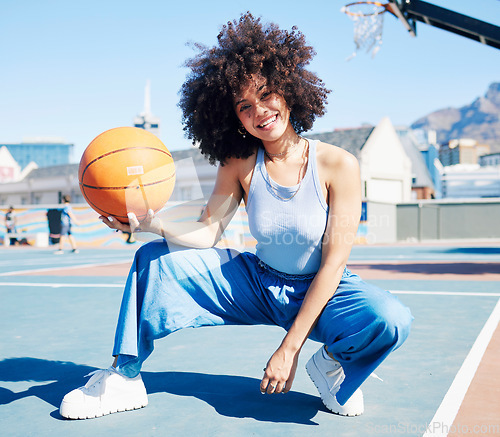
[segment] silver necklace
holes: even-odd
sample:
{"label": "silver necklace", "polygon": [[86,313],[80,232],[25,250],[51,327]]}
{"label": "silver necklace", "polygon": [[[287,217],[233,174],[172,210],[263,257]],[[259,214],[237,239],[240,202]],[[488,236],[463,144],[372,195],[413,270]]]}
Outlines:
{"label": "silver necklace", "polygon": [[275,154],[270,153],[264,148],[266,155],[270,158],[276,157],[280,157],[285,155],[291,150],[297,146],[303,138],[299,136],[299,142],[292,145],[287,148],[283,151],[279,153]]}
{"label": "silver necklace", "polygon": [[[300,189],[305,176],[300,179],[297,189],[294,191],[290,197],[283,197],[279,194],[278,189],[279,188],[275,187],[270,178],[269,174],[266,168],[266,175],[267,177],[265,179],[267,183],[272,190],[275,195],[280,199],[284,201],[288,201],[292,199],[296,196]],[[309,147],[309,143],[306,139],[306,147],[304,151],[304,156],[306,151]],[[299,178],[300,176],[300,170],[299,172]],[[305,157],[304,160],[305,162]]]}

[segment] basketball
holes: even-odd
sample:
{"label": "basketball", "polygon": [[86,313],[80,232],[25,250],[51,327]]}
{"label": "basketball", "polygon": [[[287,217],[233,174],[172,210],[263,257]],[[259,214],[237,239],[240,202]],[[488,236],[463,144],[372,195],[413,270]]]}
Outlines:
{"label": "basketball", "polygon": [[172,156],[166,146],[153,134],[145,130],[133,127],[120,127],[106,131],[95,138],[88,146],[84,152],[80,161],[78,177],[81,192],[90,206],[101,215],[114,217],[123,223],[128,223],[127,213],[131,212],[135,213],[139,221],[145,218],[148,210],[152,209],[155,213],[162,209],[172,194],[175,182],[175,168]]}

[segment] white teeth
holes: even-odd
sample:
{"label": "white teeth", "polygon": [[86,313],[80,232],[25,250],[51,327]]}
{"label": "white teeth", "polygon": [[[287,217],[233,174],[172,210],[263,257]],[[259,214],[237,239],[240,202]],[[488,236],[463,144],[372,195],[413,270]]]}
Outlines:
{"label": "white teeth", "polygon": [[265,127],[276,120],[277,116],[276,114],[275,116],[263,123],[264,124],[259,125],[260,128]]}

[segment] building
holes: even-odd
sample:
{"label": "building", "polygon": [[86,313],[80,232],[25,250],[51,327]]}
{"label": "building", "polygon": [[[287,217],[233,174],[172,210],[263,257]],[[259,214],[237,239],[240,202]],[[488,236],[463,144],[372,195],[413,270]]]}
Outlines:
{"label": "building", "polygon": [[500,197],[500,166],[496,166],[482,167],[477,164],[456,164],[458,165],[448,166],[443,169],[442,182],[443,198],[483,198]]}
{"label": "building", "polygon": [[35,139],[16,144],[0,144],[0,147],[5,146],[19,166],[23,169],[33,162],[39,167],[44,167],[56,165],[70,164],[73,151],[75,145],[67,143],[62,140],[50,139]]}
{"label": "building", "polygon": [[412,163],[412,199],[415,200],[441,198],[441,181],[442,165],[438,158],[438,153],[435,139],[436,135],[435,131],[424,131],[420,129],[415,130],[405,127],[398,127],[396,129],[405,150]]}
{"label": "building", "polygon": [[133,122],[133,126],[139,128],[144,129],[158,136],[159,136],[160,132],[160,119],[152,115],[151,110],[150,82],[151,81],[147,80],[145,88],[144,103],[144,109],[138,116],[134,118]]}
{"label": "building", "polygon": [[21,172],[21,168],[17,162],[16,162],[5,145],[0,148],[0,183],[11,182],[19,179]]}
{"label": "building", "polygon": [[500,166],[500,152],[495,153],[487,154],[486,154],[479,157],[479,165],[482,166]]}
{"label": "building", "polygon": [[448,143],[441,146],[439,150],[439,157],[443,166],[449,166],[459,164],[477,164],[479,157],[488,153],[490,149],[488,145],[478,144],[476,140],[470,139],[456,139],[448,141]]}
{"label": "building", "polygon": [[406,152],[412,163],[412,200],[429,199],[435,198],[435,190],[433,182],[422,155],[411,135],[407,135],[399,138]]}
{"label": "building", "polygon": [[443,166],[439,158],[439,152],[436,144],[427,144],[429,145],[419,148],[433,183],[434,187],[434,198],[439,199],[443,197],[442,192],[442,180]]}
{"label": "building", "polygon": [[174,151],[171,152],[175,163],[176,171],[176,183],[171,197],[172,201],[186,201],[200,199],[208,199],[215,185],[217,170],[217,166],[211,165],[205,157],[203,156],[198,148],[194,147],[189,149]]}
{"label": "building", "polygon": [[389,118],[384,117],[376,127],[370,126],[351,129],[337,129],[332,132],[311,135],[307,136],[312,139],[317,139],[344,148],[359,159],[363,193],[364,200],[379,202],[398,203],[410,201],[412,197],[412,163],[405,150],[396,131]]}

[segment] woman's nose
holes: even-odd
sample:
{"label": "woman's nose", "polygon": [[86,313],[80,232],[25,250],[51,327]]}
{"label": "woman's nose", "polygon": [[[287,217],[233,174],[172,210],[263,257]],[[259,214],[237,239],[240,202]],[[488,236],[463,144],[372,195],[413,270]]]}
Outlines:
{"label": "woman's nose", "polygon": [[258,102],[256,105],[256,113],[259,114],[265,114],[267,111],[267,107],[265,104],[265,102]]}

